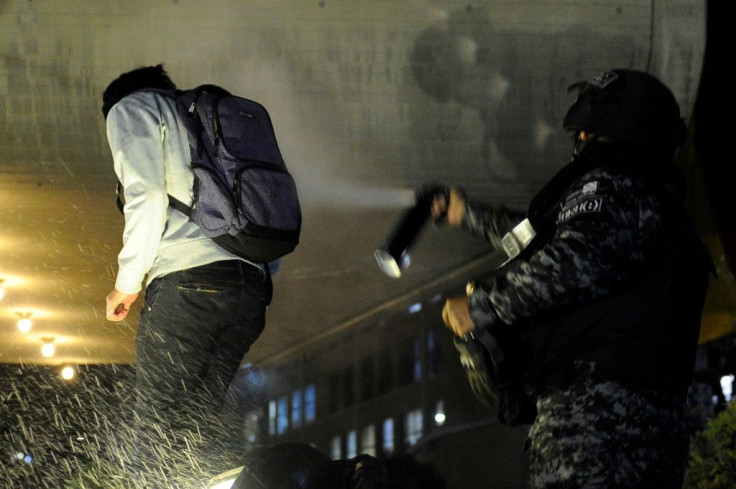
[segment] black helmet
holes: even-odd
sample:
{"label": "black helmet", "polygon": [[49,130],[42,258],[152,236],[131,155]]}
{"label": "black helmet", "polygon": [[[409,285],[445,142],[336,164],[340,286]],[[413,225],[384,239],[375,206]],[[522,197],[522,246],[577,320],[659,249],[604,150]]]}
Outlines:
{"label": "black helmet", "polygon": [[571,107],[563,120],[563,128],[576,132],[583,130],[605,137],[612,142],[637,143],[653,144],[666,151],[674,151],[684,140],[686,129],[680,115],[679,107],[672,92],[662,83],[652,75],[639,71],[620,69],[600,72],[594,78],[571,85],[568,90],[579,90],[577,99]]}

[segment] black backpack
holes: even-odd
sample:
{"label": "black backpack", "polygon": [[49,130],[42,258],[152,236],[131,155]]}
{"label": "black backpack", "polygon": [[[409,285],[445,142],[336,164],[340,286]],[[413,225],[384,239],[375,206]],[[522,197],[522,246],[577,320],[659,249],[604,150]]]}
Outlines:
{"label": "black backpack", "polygon": [[231,94],[223,88],[213,85],[202,85],[193,89],[182,91],[148,90],[175,98],[179,113],[187,129],[191,156],[191,166],[194,173],[194,199],[190,206],[169,195],[169,205],[185,214],[222,248],[238,256],[257,263],[266,263],[290,253],[298,245],[301,226],[301,212],[295,182],[287,169],[279,149],[270,116],[265,108],[257,102]]}

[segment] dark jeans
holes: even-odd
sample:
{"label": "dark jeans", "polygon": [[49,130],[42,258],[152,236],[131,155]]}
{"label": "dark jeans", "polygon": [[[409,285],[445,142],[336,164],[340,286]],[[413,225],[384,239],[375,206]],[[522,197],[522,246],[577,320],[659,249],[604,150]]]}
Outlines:
{"label": "dark jeans", "polygon": [[239,456],[237,444],[243,431],[234,411],[226,409],[228,388],[245,354],[260,335],[265,325],[265,312],[273,294],[270,275],[249,264],[235,260],[217,262],[157,278],[147,288],[136,340],[136,465],[138,482],[151,487],[195,487],[192,482],[234,467]]}

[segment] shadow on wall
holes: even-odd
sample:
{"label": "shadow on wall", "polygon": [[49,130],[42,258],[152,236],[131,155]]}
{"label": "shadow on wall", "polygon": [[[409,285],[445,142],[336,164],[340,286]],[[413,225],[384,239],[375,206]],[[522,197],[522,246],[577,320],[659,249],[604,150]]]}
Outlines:
{"label": "shadow on wall", "polygon": [[[562,119],[574,97],[566,91],[568,83],[588,78],[597,71],[606,68],[631,65],[637,57],[636,46],[628,35],[600,35],[583,26],[574,26],[561,33],[530,33],[512,29],[504,31],[494,24],[486,10],[467,7],[428,27],[418,36],[411,54],[411,70],[421,90],[439,103],[446,105],[453,103],[462,108],[476,113],[482,125],[479,159],[494,180],[512,182],[532,179],[552,162],[558,167],[566,163],[571,147],[561,127]],[[606,46],[605,54],[595,49],[581,49],[581,46]]]}

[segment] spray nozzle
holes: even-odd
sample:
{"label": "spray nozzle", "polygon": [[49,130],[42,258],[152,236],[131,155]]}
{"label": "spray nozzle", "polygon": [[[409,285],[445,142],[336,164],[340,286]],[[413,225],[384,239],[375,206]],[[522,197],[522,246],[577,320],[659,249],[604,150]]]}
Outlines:
{"label": "spray nozzle", "polygon": [[[382,246],[374,251],[374,255],[381,270],[390,277],[399,278],[403,270],[410,266],[410,257],[408,250],[420,233],[430,216],[433,202],[438,195],[445,195],[449,200],[449,187],[437,184],[423,184],[416,190],[416,201],[414,205],[405,211]],[[441,215],[438,219],[442,219]]]}

